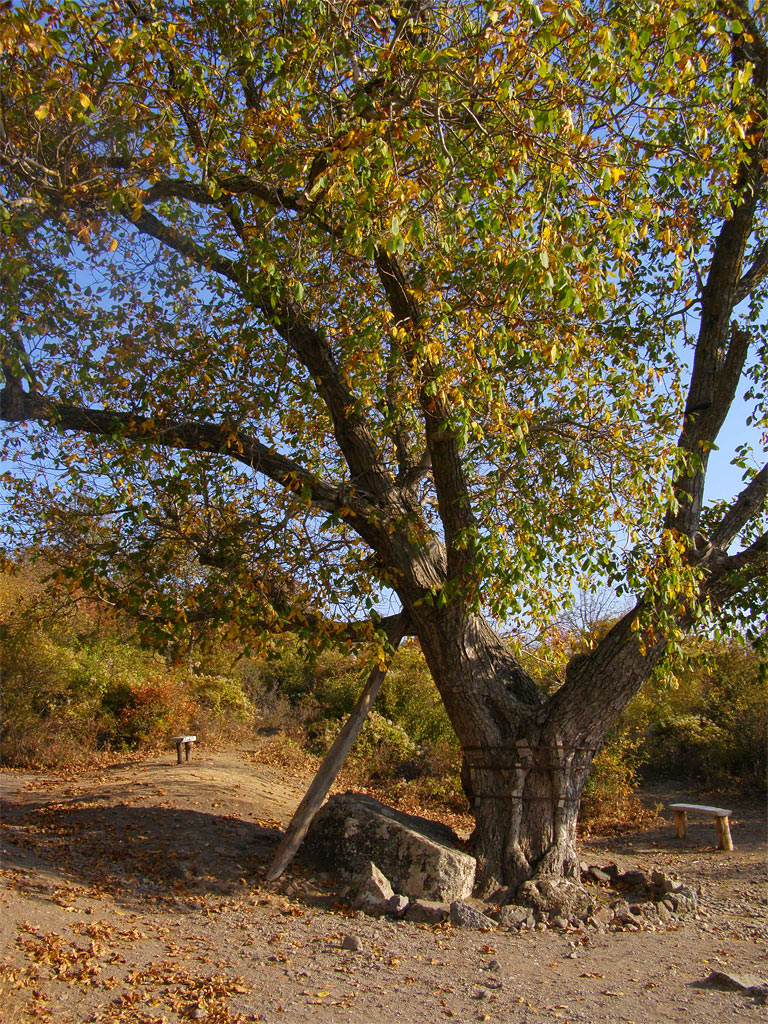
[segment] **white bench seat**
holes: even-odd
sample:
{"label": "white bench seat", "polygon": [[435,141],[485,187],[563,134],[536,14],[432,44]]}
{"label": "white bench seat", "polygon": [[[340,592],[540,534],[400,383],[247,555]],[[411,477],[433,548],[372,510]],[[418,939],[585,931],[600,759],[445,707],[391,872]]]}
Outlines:
{"label": "white bench seat", "polygon": [[173,737],[172,740],[175,743],[177,751],[177,763],[182,764],[182,745],[184,749],[186,761],[189,761],[191,747],[195,743],[197,739],[196,735],[185,735],[181,736]]}
{"label": "white bench seat", "polygon": [[677,835],[681,839],[687,836],[687,816],[688,812],[696,813],[715,818],[718,836],[719,848],[731,852],[734,848],[729,825],[729,819],[732,814],[732,810],[713,806],[682,803],[670,804],[670,808],[674,813],[674,817]]}

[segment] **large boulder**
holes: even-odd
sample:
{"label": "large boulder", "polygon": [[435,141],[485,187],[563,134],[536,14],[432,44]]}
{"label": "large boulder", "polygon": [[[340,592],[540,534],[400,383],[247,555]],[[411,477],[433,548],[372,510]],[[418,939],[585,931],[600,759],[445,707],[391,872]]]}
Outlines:
{"label": "large boulder", "polygon": [[474,883],[476,863],[474,858],[459,849],[457,835],[445,825],[397,811],[364,794],[346,793],[333,796],[315,817],[303,844],[303,856],[323,869],[347,876],[358,876],[372,860],[385,875],[395,891],[415,900],[421,898],[449,902],[470,896]]}

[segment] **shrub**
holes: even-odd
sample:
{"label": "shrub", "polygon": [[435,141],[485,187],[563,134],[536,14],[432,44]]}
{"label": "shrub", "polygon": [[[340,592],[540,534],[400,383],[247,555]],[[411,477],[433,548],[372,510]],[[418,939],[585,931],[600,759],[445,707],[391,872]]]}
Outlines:
{"label": "shrub", "polygon": [[625,725],[621,724],[608,735],[606,742],[596,755],[582,795],[579,824],[584,831],[602,830],[630,825],[639,826],[651,822],[656,816],[656,812],[645,807],[635,792],[644,755],[638,738],[632,736],[632,731]]}
{"label": "shrub", "polygon": [[253,727],[253,708],[237,679],[205,670],[207,663],[196,664],[204,671],[184,671],[155,652],[139,645],[125,625],[92,605],[83,607],[47,596],[32,575],[21,572],[0,578],[0,661],[3,678],[2,716],[0,720],[3,763],[23,767],[39,767],[72,762],[92,756],[97,749],[136,749],[165,743],[170,734],[198,729],[205,734],[206,742],[242,736]]}
{"label": "shrub", "polygon": [[660,679],[652,680],[627,713],[627,721],[642,738],[645,761],[643,773],[646,778],[672,777],[712,787],[765,787],[768,762],[766,739],[768,732],[768,677],[761,667],[758,653],[738,642],[698,641],[692,659],[671,684]]}

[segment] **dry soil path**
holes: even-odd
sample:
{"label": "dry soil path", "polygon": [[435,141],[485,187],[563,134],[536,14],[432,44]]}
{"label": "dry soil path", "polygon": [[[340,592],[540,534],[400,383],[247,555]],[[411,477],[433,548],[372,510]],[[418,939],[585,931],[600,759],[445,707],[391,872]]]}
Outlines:
{"label": "dry soil path", "polygon": [[[669,930],[628,933],[480,932],[366,918],[337,901],[334,882],[298,864],[273,886],[261,885],[260,876],[309,779],[296,777],[266,747],[247,755],[195,752],[190,763],[177,767],[174,755],[68,773],[3,773],[2,866],[0,872],[0,1018],[4,1024],[106,1022],[157,1024],[199,1019],[215,1024],[251,1021],[356,1024],[371,1022],[499,1021],[508,1024],[566,1021],[594,1024],[703,1024],[765,1021],[766,1009],[747,996],[699,987],[712,969],[750,972],[768,981],[768,901],[765,812],[761,804],[735,800],[732,829],[736,850],[730,855],[717,850],[712,822],[692,823],[688,839],[677,841],[671,824],[647,832],[585,843],[584,858],[598,864],[614,860],[623,868],[658,866],[702,888],[700,914]],[[656,797],[699,802],[701,794],[670,787]],[[358,935],[363,947],[358,953],[340,948],[345,934]]]}

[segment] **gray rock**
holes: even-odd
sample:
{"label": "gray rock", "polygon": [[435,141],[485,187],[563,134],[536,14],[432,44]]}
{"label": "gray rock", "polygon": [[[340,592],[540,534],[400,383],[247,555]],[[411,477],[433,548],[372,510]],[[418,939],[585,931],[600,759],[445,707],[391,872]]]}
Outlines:
{"label": "gray rock", "polygon": [[392,887],[388,880],[376,865],[372,862],[368,862],[363,869],[354,879],[349,895],[350,902],[357,908],[372,914],[384,913],[388,912],[389,902],[394,895]]}
{"label": "gray rock", "polygon": [[503,927],[513,929],[518,929],[530,921],[529,926],[532,926],[534,922],[533,916],[529,907],[514,905],[508,905],[501,908],[498,914],[498,923]]}
{"label": "gray rock", "polygon": [[651,884],[658,890],[663,893],[670,891],[670,887],[673,881],[666,874],[658,869],[654,868],[651,873]]}
{"label": "gray rock", "polygon": [[363,943],[359,936],[352,934],[345,934],[342,939],[341,945],[341,949],[358,952],[363,949]]}
{"label": "gray rock", "polygon": [[542,913],[559,915],[568,918],[574,915],[578,915],[587,909],[591,901],[588,893],[581,884],[563,879],[543,878],[522,883],[518,890],[518,901]]}
{"label": "gray rock", "polygon": [[416,923],[438,924],[445,920],[448,916],[449,912],[449,905],[443,902],[424,900],[415,900],[410,902],[406,914],[406,920]]}
{"label": "gray rock", "polygon": [[608,925],[613,918],[613,911],[608,907],[604,905],[595,909],[591,916],[590,920],[604,926]]}
{"label": "gray rock", "polygon": [[355,876],[371,861],[375,861],[396,891],[412,899],[451,900],[466,898],[471,894],[474,883],[476,861],[458,848],[458,837],[447,826],[394,810],[365,795],[347,793],[333,796],[316,816],[304,842],[304,856],[321,868]]}
{"label": "gray rock", "polygon": [[638,906],[637,911],[631,909],[646,919],[653,922],[659,919],[659,915],[656,903],[652,901],[646,901]]}
{"label": "gray rock", "polygon": [[655,904],[657,916],[659,921],[666,923],[673,919],[673,915],[666,904],[666,901],[661,901]]}
{"label": "gray rock", "polygon": [[449,913],[449,920],[452,925],[459,927],[468,927],[487,930],[496,928],[497,924],[493,919],[461,900],[455,900],[450,904]]}
{"label": "gray rock", "polygon": [[599,883],[609,883],[611,880],[611,876],[600,868],[596,866],[591,866],[586,874],[586,878]]}
{"label": "gray rock", "polygon": [[745,973],[737,973],[717,971],[712,971],[703,984],[707,987],[742,992],[754,996],[757,1001],[764,1003],[768,1000],[768,984],[756,975]]}
{"label": "gray rock", "polygon": [[565,917],[558,915],[554,915],[550,920],[551,927],[563,930],[567,929],[569,922]]}
{"label": "gray rock", "polygon": [[638,888],[642,887],[647,888],[651,886],[651,880],[650,876],[647,872],[640,870],[629,870],[620,874],[617,879],[620,884],[631,887]]}
{"label": "gray rock", "polygon": [[671,903],[671,910],[678,912],[689,912],[695,910],[698,904],[698,897],[695,891],[689,887],[681,885],[675,891],[668,893],[663,902],[669,906]]}
{"label": "gray rock", "polygon": [[627,902],[623,900],[617,900],[611,906],[614,921],[620,922],[622,924],[641,924],[641,919],[632,910]]}
{"label": "gray rock", "polygon": [[386,903],[386,912],[397,917],[401,917],[405,915],[409,906],[409,902],[408,898],[400,894],[393,894]]}

